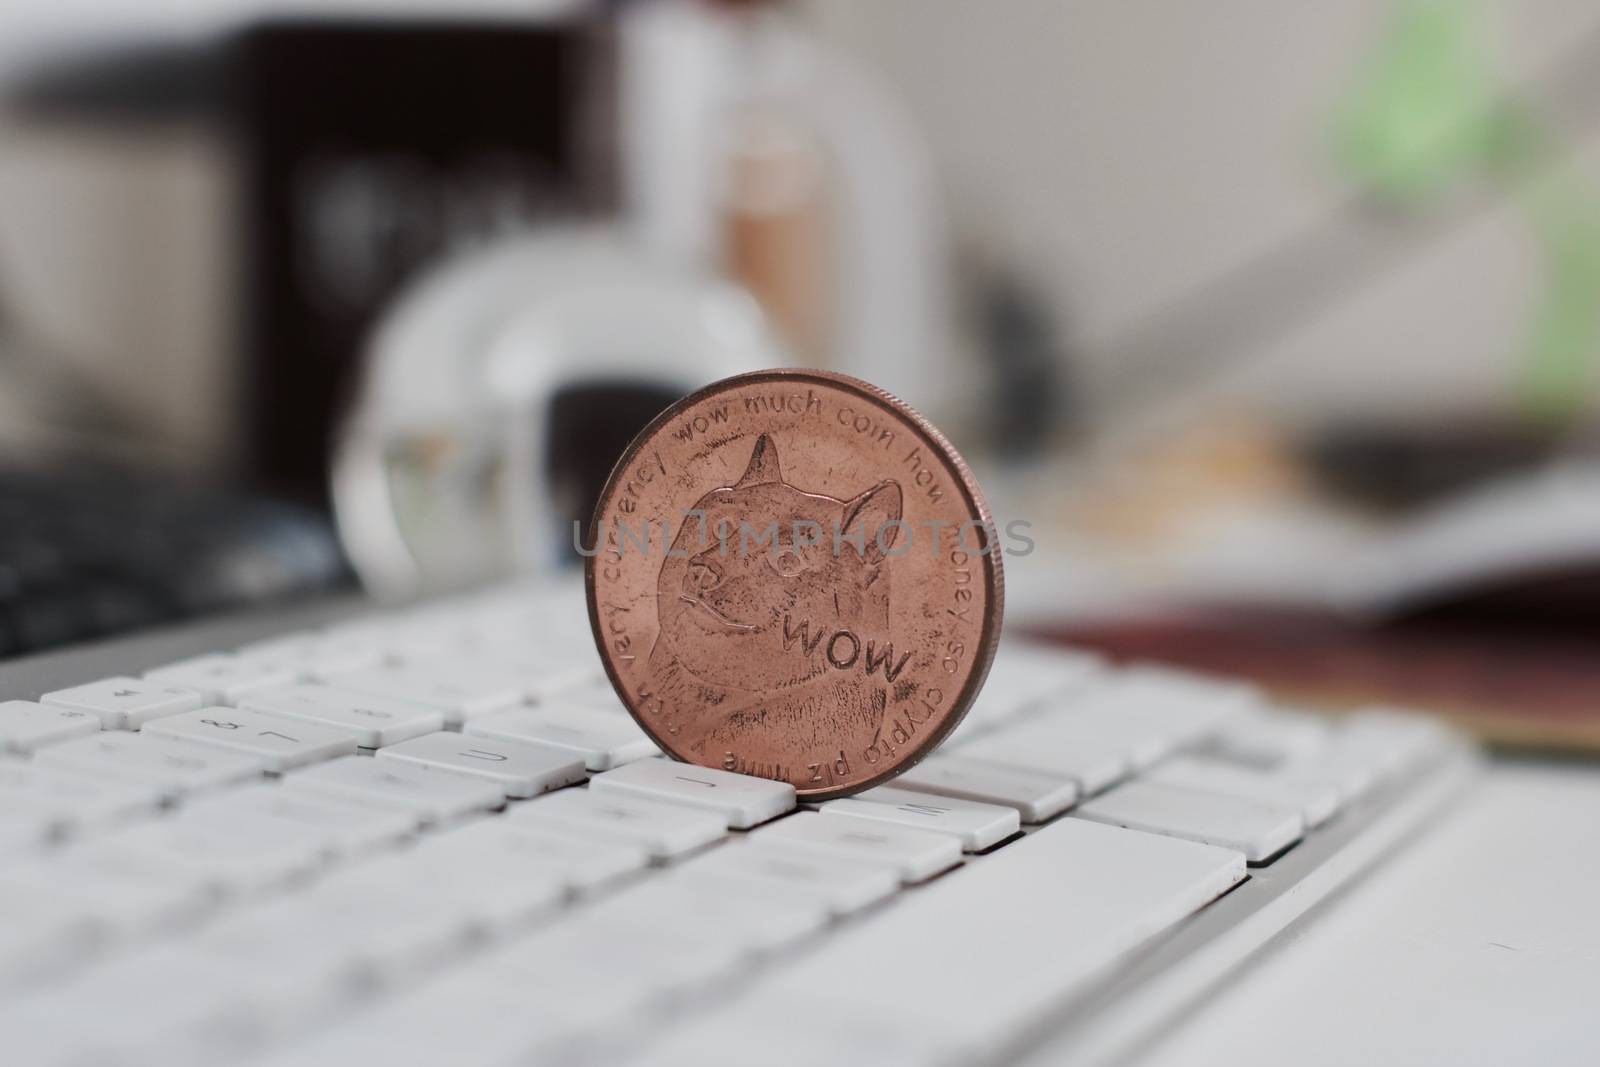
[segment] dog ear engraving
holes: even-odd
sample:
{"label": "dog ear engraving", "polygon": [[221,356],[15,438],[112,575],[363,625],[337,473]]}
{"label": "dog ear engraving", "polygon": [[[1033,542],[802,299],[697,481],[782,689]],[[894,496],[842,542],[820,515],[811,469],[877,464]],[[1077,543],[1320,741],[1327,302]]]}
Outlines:
{"label": "dog ear engraving", "polygon": [[768,435],[763,433],[757,439],[747,469],[732,488],[744,488],[755,485],[781,482],[782,478],[776,446],[772,442]]}
{"label": "dog ear engraving", "polygon": [[846,503],[842,527],[845,533],[850,535],[852,545],[858,528],[864,539],[862,555],[868,562],[878,563],[899,539],[903,504],[901,487],[893,479],[882,482]]}

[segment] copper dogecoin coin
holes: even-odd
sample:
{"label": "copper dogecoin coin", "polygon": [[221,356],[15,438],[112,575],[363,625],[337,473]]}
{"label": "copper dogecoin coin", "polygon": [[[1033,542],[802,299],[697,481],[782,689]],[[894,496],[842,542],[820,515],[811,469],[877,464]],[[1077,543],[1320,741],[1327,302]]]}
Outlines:
{"label": "copper dogecoin coin", "polygon": [[841,796],[884,782],[924,758],[957,725],[985,679],[1000,628],[1003,598],[1001,558],[990,513],[966,464],[936,428],[901,401],[870,384],[835,373],[778,369],[724,379],[686,397],[662,413],[633,441],[610,474],[585,543],[587,600],[593,629],[610,681],[637,721],[666,752],[682,761],[789,782],[810,800]]}

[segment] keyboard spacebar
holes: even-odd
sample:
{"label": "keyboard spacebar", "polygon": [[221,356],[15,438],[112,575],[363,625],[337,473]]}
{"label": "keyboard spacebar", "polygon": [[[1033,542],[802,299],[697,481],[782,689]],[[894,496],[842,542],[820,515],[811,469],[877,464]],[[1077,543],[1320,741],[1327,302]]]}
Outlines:
{"label": "keyboard spacebar", "polygon": [[841,931],[832,943],[778,971],[710,1021],[713,1032],[758,1030],[764,1034],[763,1049],[810,1046],[816,1035],[859,1035],[875,1046],[881,1041],[915,1061],[914,1048],[938,1049],[941,1059],[995,1053],[995,1039],[1037,1022],[1136,946],[1215,899],[1245,877],[1244,855],[1226,849],[1069,818],[1060,820],[908,897],[862,925]]}

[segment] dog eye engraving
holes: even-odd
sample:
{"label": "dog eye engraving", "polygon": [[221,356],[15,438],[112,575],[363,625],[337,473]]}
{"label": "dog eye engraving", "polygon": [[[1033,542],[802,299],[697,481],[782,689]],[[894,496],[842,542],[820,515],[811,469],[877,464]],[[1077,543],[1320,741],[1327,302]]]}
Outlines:
{"label": "dog eye engraving", "polygon": [[805,569],[805,563],[801,556],[792,549],[784,549],[775,556],[771,557],[769,561],[773,570],[783,577],[790,578],[797,576]]}

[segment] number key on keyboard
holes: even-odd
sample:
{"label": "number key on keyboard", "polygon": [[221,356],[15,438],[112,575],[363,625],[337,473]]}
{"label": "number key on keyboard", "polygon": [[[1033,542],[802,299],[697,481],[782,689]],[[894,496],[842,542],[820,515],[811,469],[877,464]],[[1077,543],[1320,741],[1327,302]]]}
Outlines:
{"label": "number key on keyboard", "polygon": [[27,701],[0,701],[0,752],[27,753],[41,746],[99,731],[101,727],[100,719],[86,710],[45,705]]}
{"label": "number key on keyboard", "polygon": [[370,669],[334,675],[328,681],[335,687],[353,692],[392,697],[423,704],[438,710],[444,715],[447,727],[458,728],[468,718],[515,705],[522,699],[523,687],[519,680],[493,668],[465,668],[430,663]]}
{"label": "number key on keyboard", "polygon": [[297,634],[255,643],[240,648],[237,654],[243,658],[264,661],[292,667],[304,678],[315,679],[376,666],[382,662],[383,652],[380,643],[368,634],[326,632]]}
{"label": "number key on keyboard", "polygon": [[323,685],[300,684],[258,691],[241,699],[240,707],[261,711],[354,732],[360,748],[377,748],[443,729],[446,717],[438,709],[399,698],[357,693]]}
{"label": "number key on keyboard", "polygon": [[160,719],[141,727],[141,733],[159,735],[195,744],[215,747],[260,758],[270,772],[281,773],[291,768],[355,753],[357,746],[355,732],[343,729],[326,727],[255,711],[225,707],[209,707]]}
{"label": "number key on keyboard", "polygon": [[211,705],[233,705],[242,696],[254,690],[292,683],[298,680],[298,672],[290,666],[257,659],[217,653],[192,658],[146,672],[145,677],[149,681],[191,689],[200,693],[204,703]]}
{"label": "number key on keyboard", "polygon": [[528,743],[482,738],[439,731],[379,750],[376,757],[377,762],[415,766],[434,772],[471,777],[500,786],[507,798],[526,798],[583,780],[584,768],[582,760],[556,749]]}
{"label": "number key on keyboard", "polygon": [[468,722],[463,731],[472,735],[530,741],[561,748],[583,759],[589,771],[602,771],[659,753],[657,745],[631,720],[591,710],[573,710],[541,707],[508,709]]}
{"label": "number key on keyboard", "polygon": [[424,769],[362,756],[349,756],[295,771],[284,777],[283,786],[286,790],[330,794],[338,797],[408,812],[430,824],[444,823],[473,812],[491,810],[504,804],[506,797],[500,785],[464,777],[436,774]]}
{"label": "number key on keyboard", "polygon": [[190,689],[122,676],[118,676],[44,694],[40,701],[45,704],[87,711],[98,716],[104,728],[135,730],[152,719],[197,708],[203,705],[201,693]]}
{"label": "number key on keyboard", "polygon": [[683,763],[662,758],[638,760],[592,778],[590,788],[600,793],[612,793],[686,805],[720,813],[729,828],[746,829],[790,811],[797,805],[793,785]]}
{"label": "number key on keyboard", "polygon": [[951,798],[936,797],[888,786],[880,786],[850,797],[827,802],[820,807],[824,816],[915,828],[951,835],[959,841],[964,852],[978,852],[992,847],[1020,831],[1020,817],[1016,808]]}

